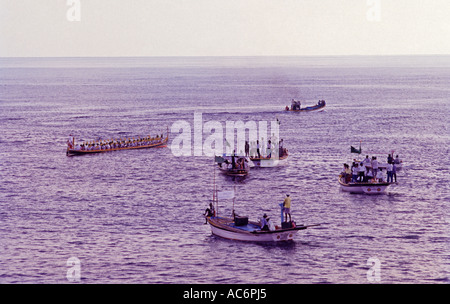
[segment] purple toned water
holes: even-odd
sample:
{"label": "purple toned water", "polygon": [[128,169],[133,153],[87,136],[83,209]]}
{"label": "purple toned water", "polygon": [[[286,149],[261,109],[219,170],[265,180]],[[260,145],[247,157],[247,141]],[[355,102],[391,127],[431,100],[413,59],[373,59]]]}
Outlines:
{"label": "purple toned water", "polygon": [[[449,277],[449,136],[450,56],[422,57],[320,57],[162,58],[0,58],[0,283],[67,283],[68,259],[75,256],[80,262],[81,283],[368,283],[369,259],[378,259],[381,283],[448,283]],[[279,222],[279,204],[288,192],[292,198],[292,214],[297,223],[322,225],[298,232],[294,242],[280,245],[235,242],[213,237],[202,215],[212,196],[213,178],[212,159],[207,157],[175,157],[169,148],[136,150],[66,158],[66,142],[70,133],[80,140],[143,136],[163,132],[176,121],[185,120],[193,127],[194,112],[202,113],[203,123],[211,121],[268,121],[279,119],[281,136],[290,152],[288,164],[282,167],[253,170],[245,180],[237,181],[216,174],[217,185],[225,190],[236,185],[238,196],[235,206],[238,213],[257,220],[264,212]],[[358,147],[361,140],[363,153],[376,153],[384,161],[391,149],[403,159],[405,168],[398,174],[398,184],[389,188],[386,194],[377,196],[357,195],[341,192],[337,179],[344,162],[351,161],[350,146]],[[287,113],[282,111],[292,98],[304,100],[304,107],[325,98],[327,106],[323,112]],[[231,207],[224,202],[221,212],[226,213]]]}

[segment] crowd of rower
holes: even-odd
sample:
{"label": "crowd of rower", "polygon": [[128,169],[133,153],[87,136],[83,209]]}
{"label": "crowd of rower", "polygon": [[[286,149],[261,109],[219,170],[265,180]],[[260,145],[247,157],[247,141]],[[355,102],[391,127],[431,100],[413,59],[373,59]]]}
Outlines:
{"label": "crowd of rower", "polygon": [[[372,182],[393,182],[397,182],[397,168],[401,161],[397,155],[395,159],[389,153],[387,160],[387,164],[381,168],[375,156],[373,156],[371,160],[367,154],[366,158],[361,162],[354,160],[351,169],[348,164],[344,164],[344,170],[342,173],[346,183],[353,182],[361,182],[365,183]],[[385,178],[385,174],[382,170],[385,166],[387,180]]]}
{"label": "crowd of rower", "polygon": [[283,147],[283,139],[277,142],[276,138],[273,138],[273,142],[271,139],[268,140],[266,145],[260,144],[259,140],[248,142],[247,140],[245,143],[245,156],[252,158],[270,158],[273,156],[283,157],[288,153],[287,149]]}
{"label": "crowd of rower", "polygon": [[142,138],[130,138],[120,139],[102,140],[96,141],[84,142],[80,144],[74,144],[74,139],[70,137],[67,143],[70,150],[86,151],[107,150],[114,149],[135,147],[144,146],[148,146],[160,143],[164,137],[163,134],[153,137],[149,136]]}

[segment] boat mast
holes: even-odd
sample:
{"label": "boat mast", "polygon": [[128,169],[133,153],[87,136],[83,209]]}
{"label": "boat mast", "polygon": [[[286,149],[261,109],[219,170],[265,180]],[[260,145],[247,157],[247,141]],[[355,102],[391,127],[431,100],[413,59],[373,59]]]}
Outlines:
{"label": "boat mast", "polygon": [[236,185],[234,185],[234,191],[233,200],[232,213],[233,219],[235,214],[234,208],[236,193]]}
{"label": "boat mast", "polygon": [[214,167],[213,174],[213,206],[215,203],[215,212],[214,216],[218,216],[218,196],[216,184],[215,178],[216,168],[215,162],[214,160],[213,167]]}

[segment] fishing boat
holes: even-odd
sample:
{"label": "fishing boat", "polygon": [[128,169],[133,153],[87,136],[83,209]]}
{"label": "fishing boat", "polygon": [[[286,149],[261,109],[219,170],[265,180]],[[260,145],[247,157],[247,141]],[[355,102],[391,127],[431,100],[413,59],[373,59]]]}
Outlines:
{"label": "fishing boat", "polygon": [[107,142],[107,144],[101,145],[96,145],[95,148],[86,149],[82,146],[75,146],[74,143],[75,141],[72,137],[72,141],[68,143],[68,147],[66,153],[67,156],[74,156],[79,155],[94,154],[108,152],[125,150],[142,149],[159,147],[163,147],[167,146],[168,138],[168,132],[166,137],[160,136],[145,141],[141,141],[137,140],[120,143],[114,142]]}
{"label": "fishing boat", "polygon": [[325,108],[326,104],[325,100],[319,100],[317,104],[315,105],[302,108],[301,107],[301,102],[299,101],[295,101],[293,98],[292,101],[291,107],[287,106],[285,107],[285,111],[298,112],[308,112],[322,110]]}
{"label": "fishing boat", "polygon": [[238,156],[232,155],[234,156],[229,156],[223,155],[225,156],[215,156],[215,161],[217,164],[220,171],[226,175],[230,176],[239,177],[244,177],[248,175],[250,170],[250,166],[253,166],[253,164],[248,157]]}
{"label": "fishing boat", "polygon": [[288,228],[283,228],[276,226],[274,230],[261,230],[260,223],[249,221],[247,217],[240,217],[236,216],[233,218],[227,218],[214,216],[207,219],[207,220],[211,228],[212,234],[224,238],[234,240],[254,242],[269,242],[290,241],[294,239],[294,235],[300,230],[303,230],[316,225],[303,226],[305,225],[296,226],[295,222],[291,222],[292,226]]}
{"label": "fishing boat", "polygon": [[307,225],[298,225],[293,221],[287,222],[283,222],[283,216],[281,213],[282,222],[281,226],[269,225],[270,229],[263,230],[260,223],[255,221],[249,221],[247,216],[239,216],[234,213],[234,191],[223,191],[221,192],[216,192],[213,200],[218,205],[218,199],[223,193],[226,198],[233,198],[233,209],[231,217],[221,217],[216,214],[206,217],[211,229],[212,234],[219,237],[232,240],[251,242],[271,242],[292,241],[299,230],[304,230],[310,227],[317,226],[321,224]]}
{"label": "fishing boat", "polygon": [[[351,170],[348,164],[344,164],[344,171],[339,176],[339,183],[343,191],[354,193],[377,194],[382,194],[392,184],[394,184],[393,179],[395,176],[395,181],[397,180],[396,176],[393,172],[399,171],[401,168],[401,161],[397,156],[395,160],[391,156],[395,154],[393,149],[388,155],[387,163],[378,162],[377,156],[372,156],[371,160],[368,154],[377,155],[382,155],[386,153],[368,153],[365,159],[362,160],[353,158],[353,164]],[[362,154],[361,141],[360,142],[359,149],[352,146],[350,148],[350,153]],[[385,181],[385,171],[387,174],[387,181]],[[389,165],[391,171],[386,171]],[[357,177],[355,179],[356,173],[358,173]],[[351,175],[355,175],[353,179]],[[395,170],[394,170],[393,165],[395,166]],[[375,171],[375,176],[373,176]]]}
{"label": "fishing boat", "polygon": [[353,193],[362,194],[381,194],[385,193],[385,190],[393,183],[385,182],[376,182],[372,181],[370,182],[353,182],[347,178],[343,174],[339,174],[339,183],[341,187],[342,191]]}

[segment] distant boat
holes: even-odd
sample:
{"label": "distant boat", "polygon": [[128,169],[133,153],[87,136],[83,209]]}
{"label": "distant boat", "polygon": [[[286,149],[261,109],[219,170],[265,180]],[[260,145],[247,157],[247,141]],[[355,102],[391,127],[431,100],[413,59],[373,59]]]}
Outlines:
{"label": "distant boat", "polygon": [[79,155],[94,154],[108,152],[125,150],[142,149],[158,147],[166,147],[168,140],[168,134],[165,138],[161,137],[157,138],[153,138],[148,141],[140,141],[142,142],[137,141],[133,141],[120,144],[114,144],[112,143],[107,145],[99,146],[99,144],[96,148],[88,149],[78,148],[74,148],[72,144],[68,146],[66,153],[67,156],[74,156]]}
{"label": "distant boat", "polygon": [[301,107],[300,101],[295,101],[293,98],[292,101],[291,107],[287,106],[285,107],[285,111],[300,112],[307,112],[321,110],[326,106],[326,104],[325,100],[319,100],[317,104],[313,106],[310,106],[302,108]]}

